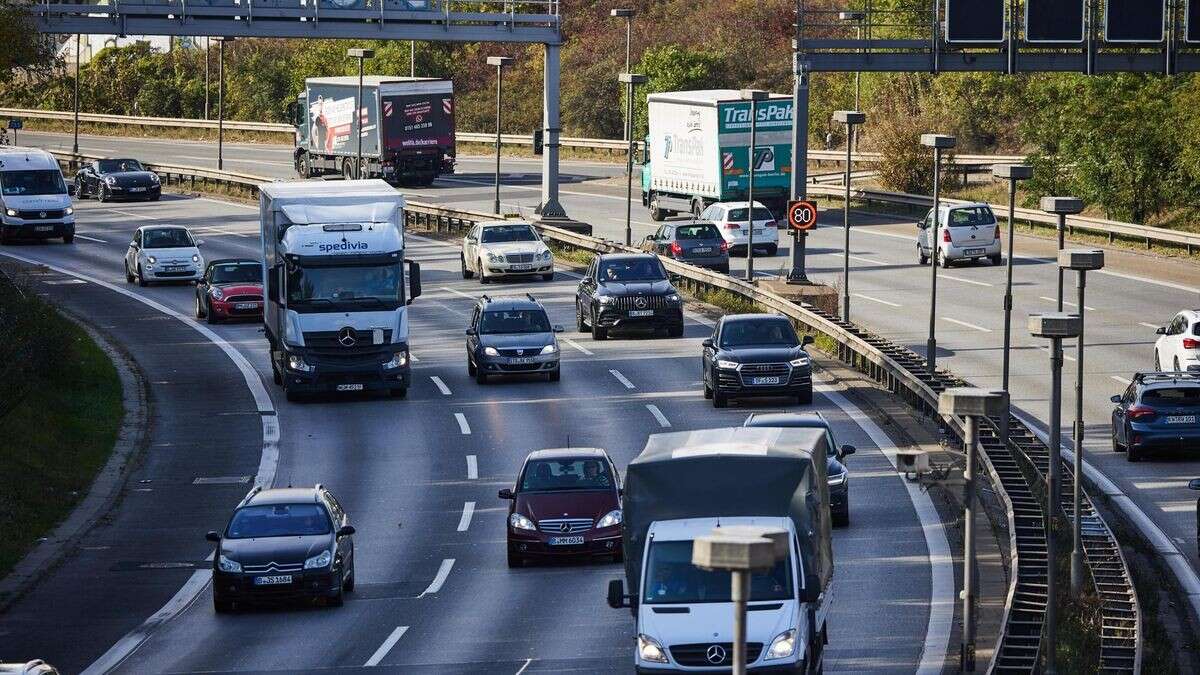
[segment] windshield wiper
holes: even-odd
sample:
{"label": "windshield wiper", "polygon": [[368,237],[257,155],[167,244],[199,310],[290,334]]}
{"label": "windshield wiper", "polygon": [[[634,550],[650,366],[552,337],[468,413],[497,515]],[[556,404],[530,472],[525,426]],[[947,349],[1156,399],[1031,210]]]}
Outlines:
{"label": "windshield wiper", "polygon": [[386,301],[376,296],[362,296],[343,300],[342,302],[358,303],[359,302],[372,302],[381,306],[386,306]]}

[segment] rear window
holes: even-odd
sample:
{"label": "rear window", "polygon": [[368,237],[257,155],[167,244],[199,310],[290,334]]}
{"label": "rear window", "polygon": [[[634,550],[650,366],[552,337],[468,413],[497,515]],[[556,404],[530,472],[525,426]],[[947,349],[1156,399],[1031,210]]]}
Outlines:
{"label": "rear window", "polygon": [[[733,222],[742,222],[747,220],[748,209],[744,208],[737,208],[730,210],[727,220]],[[755,221],[766,220],[774,220],[773,216],[768,209],[761,207],[754,208],[754,217]]]}
{"label": "rear window", "polygon": [[1142,395],[1142,402],[1150,404],[1179,405],[1200,405],[1200,387],[1159,387],[1145,390]]}
{"label": "rear window", "polygon": [[692,240],[715,239],[722,238],[716,227],[710,224],[704,224],[702,225],[686,225],[677,227],[675,237],[679,240]]}
{"label": "rear window", "polygon": [[960,208],[951,210],[949,216],[950,227],[991,225],[996,223],[995,217],[990,208],[983,206]]}

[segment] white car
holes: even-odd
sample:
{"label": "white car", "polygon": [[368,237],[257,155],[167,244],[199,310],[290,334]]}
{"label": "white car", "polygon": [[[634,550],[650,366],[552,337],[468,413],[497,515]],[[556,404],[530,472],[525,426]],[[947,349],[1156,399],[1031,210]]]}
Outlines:
{"label": "white car", "polygon": [[1178,313],[1168,325],[1157,329],[1159,336],[1154,347],[1154,367],[1155,371],[1200,372],[1200,310],[1186,310]]}
{"label": "white car", "polygon": [[554,278],[554,256],[533,225],[527,222],[515,221],[492,221],[478,223],[463,239],[460,262],[463,279],[469,279],[477,275],[481,283],[486,284],[498,277],[531,276],[540,275],[545,282]]}
{"label": "white car", "polygon": [[919,264],[926,265],[932,256],[929,239],[932,235],[937,241],[936,264],[943,267],[952,262],[987,259],[995,266],[1002,262],[1000,229],[996,217],[987,203],[973,203],[956,206],[941,203],[938,227],[934,229],[931,208],[922,221],[917,223],[918,231],[917,244]]}
{"label": "white car", "polygon": [[[699,219],[713,222],[729,246],[730,254],[737,252],[745,252],[750,240],[749,216],[748,201],[714,203],[704,210]],[[757,200],[754,205],[753,244],[755,251],[763,251],[770,256],[777,254],[779,237],[776,220],[769,210]]]}
{"label": "white car", "polygon": [[203,242],[194,239],[189,230],[181,226],[141,226],[135,232],[124,259],[126,282],[136,282],[142,287],[151,282],[174,281],[196,281],[204,275],[205,263],[197,247]]}

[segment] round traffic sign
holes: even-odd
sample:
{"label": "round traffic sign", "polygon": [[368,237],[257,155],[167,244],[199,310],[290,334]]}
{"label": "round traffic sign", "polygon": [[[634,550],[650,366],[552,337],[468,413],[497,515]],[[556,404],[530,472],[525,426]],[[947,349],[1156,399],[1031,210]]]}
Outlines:
{"label": "round traffic sign", "polygon": [[815,228],[817,221],[817,208],[815,203],[811,201],[799,200],[794,200],[788,202],[788,220],[790,228],[799,231],[806,231]]}

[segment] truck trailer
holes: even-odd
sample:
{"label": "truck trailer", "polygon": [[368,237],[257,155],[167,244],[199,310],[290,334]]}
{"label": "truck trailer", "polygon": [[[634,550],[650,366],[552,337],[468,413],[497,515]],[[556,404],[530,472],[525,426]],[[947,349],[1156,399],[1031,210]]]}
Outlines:
{"label": "truck trailer", "polygon": [[[697,217],[713,202],[747,201],[749,184],[750,102],[741,100],[738,90],[701,90],[651,94],[648,98],[648,134],[644,147],[642,174],[642,202],[655,222],[680,213],[690,213]],[[773,94],[770,98],[757,104],[755,150],[755,200],[767,206],[777,218],[784,212],[789,194],[792,166],[791,138],[793,122],[791,97]]]}
{"label": "truck trailer", "polygon": [[[294,162],[297,173],[306,178],[339,174],[347,178],[380,178],[394,185],[428,186],[441,174],[453,173],[455,164],[455,135],[453,82],[443,79],[372,76],[363,78],[361,111],[356,120],[354,111],[359,82],[357,77],[308,78],[292,109],[295,132]],[[358,153],[357,135],[361,135],[362,175],[355,172]]]}
{"label": "truck trailer", "polygon": [[[305,394],[329,392],[387,391],[403,399],[411,383],[407,306],[421,293],[419,264],[405,260],[404,197],[381,179],[331,182],[274,182],[260,185],[261,238],[264,258],[264,321],[274,382],[282,387],[289,401]],[[404,264],[408,265],[408,285],[404,283]]]}
{"label": "truck trailer", "polygon": [[636,619],[635,669],[640,673],[703,670],[728,672],[732,664],[733,609],[730,573],[704,571],[691,564],[693,540],[728,526],[764,526],[788,532],[788,555],[770,571],[752,574],[747,625],[747,662],[750,672],[819,673],[832,597],[830,590],[833,572],[829,500],[826,471],[827,436],[822,429],[728,428],[651,435],[642,453],[627,468],[623,491],[623,542],[625,558],[625,584],[619,579],[609,582],[608,603],[615,608],[629,607]]}

